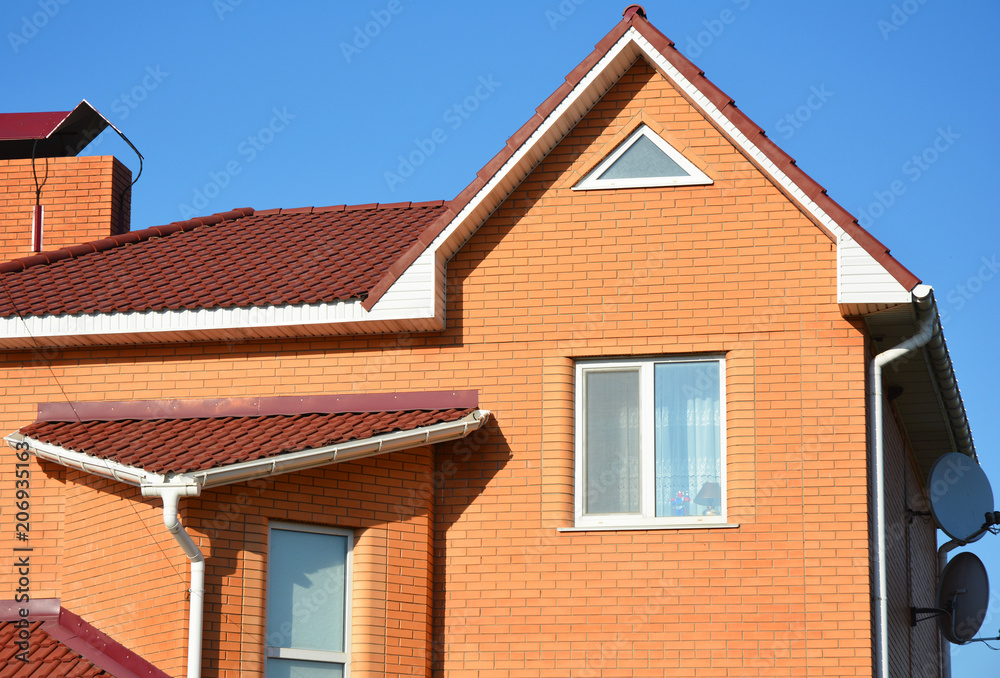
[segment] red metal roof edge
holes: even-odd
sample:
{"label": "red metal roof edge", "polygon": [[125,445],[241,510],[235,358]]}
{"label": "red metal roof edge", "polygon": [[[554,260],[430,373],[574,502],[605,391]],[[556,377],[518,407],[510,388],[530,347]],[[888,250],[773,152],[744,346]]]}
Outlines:
{"label": "red metal roof edge", "polygon": [[911,290],[922,281],[891,255],[887,247],[857,223],[857,219],[838,203],[826,194],[826,190],[803,170],[767,136],[765,131],[757,125],[742,111],[737,108],[734,101],[704,75],[700,69],[677,50],[673,42],[657,29],[643,16],[636,14],[633,18],[633,25],[667,60],[690,80],[695,87],[716,104],[724,116],[735,126],[798,186],[907,290]]}
{"label": "red metal roof edge", "polygon": [[113,675],[117,678],[171,678],[167,674],[75,614],[61,607],[61,598],[48,598],[19,602],[11,600],[0,601],[0,622],[12,622],[21,619],[19,610],[25,608],[29,610],[27,619],[32,622],[41,621],[43,630],[52,638],[84,658],[96,667]]}
{"label": "red metal roof edge", "polygon": [[238,208],[230,211],[149,228],[109,237],[81,244],[11,260],[0,264],[0,274],[22,271],[34,266],[49,264],[59,261],[82,256],[91,253],[105,251],[129,244],[145,241],[155,237],[162,237],[178,232],[191,230],[200,226],[207,226],[251,216],[255,211],[251,208]]}
{"label": "red metal roof edge", "polygon": [[355,412],[379,412],[478,408],[478,390],[454,390],[431,392],[372,393],[354,393],[333,395],[259,397],[222,399],[77,402],[39,403],[37,422],[58,422],[212,418],[312,414],[329,414]]}
{"label": "red metal roof edge", "polygon": [[169,675],[68,610],[61,608],[57,621],[48,621],[43,624],[44,631],[64,645],[84,657],[95,666],[112,674],[117,678],[170,678]]}
{"label": "red metal roof edge", "polygon": [[720,88],[707,78],[699,68],[676,49],[673,42],[651,24],[640,5],[631,5],[625,10],[622,20],[597,44],[592,52],[566,76],[563,83],[537,108],[535,114],[507,140],[506,145],[478,172],[476,178],[450,202],[449,211],[427,227],[419,242],[402,255],[373,287],[361,306],[369,311],[407,268],[467,205],[478,192],[515,153],[630,27],[634,27],[645,38],[707,97],[712,100],[729,120],[759,148],[773,162],[906,289],[911,290],[922,281],[890,255],[890,250],[862,227],[850,213],[827,195],[825,190],[769,139],[763,129],[751,121]]}
{"label": "red metal roof edge", "polygon": [[[44,112],[14,113],[0,113],[0,142],[7,141],[40,140],[48,137],[58,128],[73,111],[48,111]],[[11,130],[18,129],[23,129],[27,123],[28,132],[18,133]]]}
{"label": "red metal roof edge", "polygon": [[35,598],[25,602],[20,602],[13,600],[0,600],[0,622],[16,621],[21,618],[19,610],[24,609],[29,609],[28,620],[33,621],[43,621],[58,620],[61,608],[61,598]]}

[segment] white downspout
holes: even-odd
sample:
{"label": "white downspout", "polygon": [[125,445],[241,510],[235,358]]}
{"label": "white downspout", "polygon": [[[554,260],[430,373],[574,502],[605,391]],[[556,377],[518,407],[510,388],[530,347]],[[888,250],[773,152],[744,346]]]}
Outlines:
{"label": "white downspout", "polygon": [[[889,678],[888,647],[888,622],[886,561],[884,451],[882,370],[885,365],[928,343],[932,337],[936,314],[931,311],[921,321],[917,334],[874,357],[870,367],[870,411],[872,415],[874,480],[873,496],[874,502],[874,520],[876,527],[875,545],[877,560],[877,571],[875,579],[876,625],[875,651],[876,657],[875,668],[877,678]],[[926,287],[927,293],[921,296],[915,288],[913,296],[926,297],[930,290]]]}
{"label": "white downspout", "polygon": [[171,533],[191,562],[191,574],[187,663],[187,678],[200,678],[202,648],[205,562],[203,554],[179,521],[178,514],[179,499],[183,496],[199,496],[201,487],[193,481],[178,483],[176,478],[170,484],[142,486],[142,496],[160,496],[163,502],[163,518],[166,529]]}

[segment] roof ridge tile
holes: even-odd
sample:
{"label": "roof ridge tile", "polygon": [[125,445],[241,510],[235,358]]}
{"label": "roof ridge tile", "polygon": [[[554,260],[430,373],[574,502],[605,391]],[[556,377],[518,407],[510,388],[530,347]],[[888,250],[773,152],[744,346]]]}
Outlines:
{"label": "roof ridge tile", "polygon": [[234,221],[254,214],[253,208],[238,208],[230,211],[168,224],[129,232],[55,250],[27,256],[0,263],[0,274],[21,271],[37,265],[50,264],[96,252],[106,251],[120,246],[144,241],[156,237],[162,237],[176,232],[190,230],[203,225],[213,225],[227,221]]}

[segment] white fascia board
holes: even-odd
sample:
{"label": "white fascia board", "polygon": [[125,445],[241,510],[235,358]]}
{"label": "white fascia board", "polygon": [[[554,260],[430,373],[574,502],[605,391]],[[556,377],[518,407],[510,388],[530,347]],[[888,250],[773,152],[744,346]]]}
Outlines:
{"label": "white fascia board", "polygon": [[[201,336],[206,340],[216,340],[212,332],[239,331],[241,336],[251,338],[265,330],[301,327],[351,325],[351,333],[356,333],[359,326],[372,325],[372,332],[385,332],[386,323],[400,331],[423,329],[407,325],[407,321],[435,319],[435,270],[432,254],[420,258],[411,265],[371,311],[365,311],[360,300],[351,300],[328,303],[272,306],[102,313],[48,316],[10,317],[0,318],[0,345],[47,340],[39,343],[75,345],[91,343],[115,343],[116,336],[123,343],[145,343],[125,340],[130,335],[147,335],[146,341],[155,341],[157,335],[187,335],[194,338]],[[86,341],[87,337],[100,338],[99,342]]]}

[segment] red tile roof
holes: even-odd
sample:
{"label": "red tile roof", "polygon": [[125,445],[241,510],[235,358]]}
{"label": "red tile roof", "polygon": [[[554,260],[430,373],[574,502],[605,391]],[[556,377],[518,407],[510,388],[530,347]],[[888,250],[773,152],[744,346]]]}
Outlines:
{"label": "red tile roof", "polygon": [[[117,678],[169,678],[168,675],[60,605],[60,599],[36,599],[29,602],[0,601],[0,678],[91,678],[102,676]],[[22,633],[27,631],[28,661],[24,662],[17,656],[24,651],[17,642],[25,642]],[[28,609],[27,628],[21,628],[21,608]]]}
{"label": "red tile roof", "polygon": [[16,628],[13,622],[0,622],[0,678],[52,678],[59,677],[90,678],[113,675],[97,667],[77,653],[60,643],[45,632],[41,621],[30,623],[28,630],[30,635],[28,660],[27,664],[16,657],[20,650],[16,643],[20,629]]}
{"label": "red tile roof", "polygon": [[306,208],[257,212],[247,208],[133,232],[0,264],[0,281],[6,293],[0,296],[0,316],[99,313],[318,303],[365,298],[383,273],[409,248],[416,243],[423,230],[445,210],[444,202],[436,202]]}
{"label": "red tile roof", "polygon": [[69,422],[39,422],[20,429],[22,434],[32,439],[155,473],[188,473],[366,438],[446,422],[457,421],[472,412],[472,408],[423,411],[289,415],[195,419],[134,420]]}

